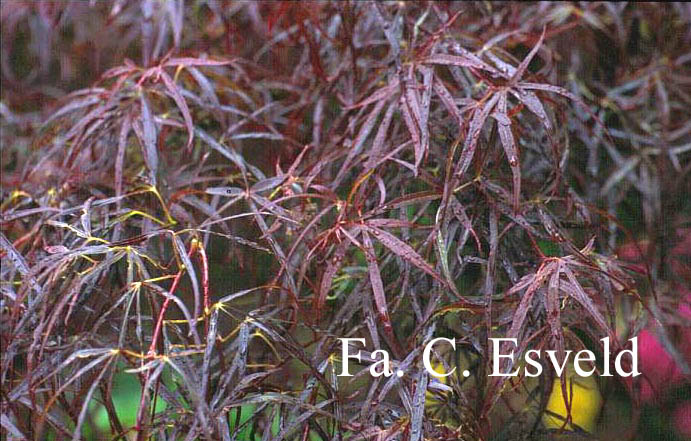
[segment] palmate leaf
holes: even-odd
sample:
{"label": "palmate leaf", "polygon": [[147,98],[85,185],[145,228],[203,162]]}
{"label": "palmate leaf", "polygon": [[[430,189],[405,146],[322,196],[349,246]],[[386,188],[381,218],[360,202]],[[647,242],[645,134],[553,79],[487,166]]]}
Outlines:
{"label": "palmate leaf", "polygon": [[[538,50],[544,41],[546,28],[543,28],[539,40],[523,60],[520,65],[516,68],[494,56],[491,56],[492,61],[501,67],[505,77],[509,80],[507,86],[509,91],[518,101],[522,103],[535,114],[549,132],[552,130],[552,124],[542,104],[536,95],[523,87],[524,83],[520,82],[528,66],[537,53]],[[492,55],[490,51],[486,54]]]}
{"label": "palmate leaf", "polygon": [[[592,270],[591,264],[582,262],[583,256],[589,255],[592,245],[592,241],[581,250],[579,256],[553,257],[545,259],[536,272],[524,276],[507,291],[508,296],[523,292],[521,299],[513,314],[510,327],[506,336],[515,339],[519,342],[518,355],[526,350],[526,341],[533,337],[527,337],[528,329],[526,319],[528,312],[532,310],[535,297],[543,304],[546,317],[547,327],[549,331],[542,346],[556,351],[559,360],[563,360],[565,348],[563,328],[566,323],[562,311],[562,295],[573,300],[585,313],[585,318],[579,317],[573,325],[586,327],[585,331],[590,332],[588,320],[593,322],[600,334],[610,338],[610,342],[618,349],[620,345],[612,328],[606,321],[600,309],[585,291],[576,274],[581,274],[584,279],[589,278],[588,271]],[[506,378],[499,377],[492,382],[493,399],[485,402],[485,413],[495,405],[498,396],[494,396],[494,392],[501,390]],[[513,368],[504,360],[499,371],[506,372]],[[503,353],[513,349],[506,345],[501,349]],[[563,377],[562,388],[566,387]]]}
{"label": "palmate leaf", "polygon": [[[490,113],[497,122],[499,135],[501,143],[512,171],[514,195],[514,209],[518,210],[520,195],[521,172],[519,156],[511,129],[511,120],[507,112],[508,93],[510,93],[533,112],[548,130],[552,130],[552,125],[541,103],[534,93],[524,89],[520,81],[530,63],[543,43],[546,31],[544,27],[542,33],[537,43],[516,69],[506,63],[504,76],[508,78],[508,84],[489,91],[475,106],[458,164],[455,170],[455,176],[460,177],[466,173],[473,159],[480,135]],[[443,64],[481,68],[485,70],[490,70],[487,66],[474,61],[467,57],[450,58],[446,56],[437,55],[427,59],[427,61]],[[446,107],[455,109],[455,105],[450,99],[448,92],[441,83],[437,82],[436,89]],[[458,120],[463,121],[457,111],[452,111]],[[495,57],[495,63],[500,61]]]}
{"label": "palmate leaf", "polygon": [[507,334],[507,338],[519,338],[524,330],[524,325],[526,316],[531,306],[532,299],[537,291],[553,272],[557,269],[558,263],[550,261],[540,266],[536,273],[525,276],[508,291],[506,295],[511,295],[519,292],[525,289],[525,293],[521,297],[520,303],[513,315],[511,326]]}
{"label": "palmate leaf", "polygon": [[[535,274],[525,277],[509,290],[508,294],[516,293],[528,287],[521,300],[521,305],[526,304],[531,300],[525,298],[532,296],[535,292],[549,277],[550,283],[545,300],[546,310],[553,311],[554,293],[558,290],[573,299],[584,308],[588,315],[598,326],[601,332],[608,336],[612,335],[613,331],[606,322],[599,309],[592,300],[585,292],[571,267],[581,271],[588,267],[576,261],[575,256],[568,256],[563,258],[556,257],[548,258]],[[519,338],[525,318],[524,308],[519,306],[508,334],[513,338]],[[560,280],[563,276],[567,280]],[[556,272],[557,276],[553,276]]]}

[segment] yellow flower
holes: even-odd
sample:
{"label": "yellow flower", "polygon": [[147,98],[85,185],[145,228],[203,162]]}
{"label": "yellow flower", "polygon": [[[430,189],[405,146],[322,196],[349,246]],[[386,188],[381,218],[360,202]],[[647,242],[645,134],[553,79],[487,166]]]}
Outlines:
{"label": "yellow flower", "polygon": [[[571,424],[566,424],[565,429],[574,429],[574,425],[589,432],[594,432],[596,424],[596,420],[600,410],[602,399],[594,377],[581,377],[572,372],[567,372],[566,387],[571,409]],[[561,428],[565,421],[568,413],[562,391],[560,379],[555,379],[547,407],[548,412],[543,417],[543,422],[547,428]]]}
{"label": "yellow flower", "polygon": [[[426,392],[426,405],[430,406],[434,405],[436,400],[438,400],[434,393],[428,389]],[[435,372],[442,374],[446,373],[442,363],[441,362],[437,362],[432,365]],[[436,381],[442,384],[447,385],[447,377],[434,377],[430,376],[429,381],[432,382]]]}

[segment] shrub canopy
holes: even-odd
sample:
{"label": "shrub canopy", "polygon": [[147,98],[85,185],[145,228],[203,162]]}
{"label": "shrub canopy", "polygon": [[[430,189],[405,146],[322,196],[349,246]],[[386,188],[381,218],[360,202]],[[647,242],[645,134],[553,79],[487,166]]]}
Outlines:
{"label": "shrub canopy", "polygon": [[[490,337],[517,338],[519,354],[531,349],[564,351],[588,348],[602,356],[602,337],[610,337],[614,351],[645,328],[652,329],[661,352],[641,353],[643,366],[665,353],[682,380],[689,372],[688,287],[691,283],[688,178],[691,167],[691,9],[688,4],[429,2],[248,2],[121,0],[110,2],[3,2],[1,9],[2,249],[1,432],[10,439],[265,440],[299,439],[504,440],[561,438],[566,433],[624,439],[653,424],[673,430],[671,417],[658,409],[683,402],[655,385],[656,404],[642,407],[640,391],[654,384],[647,374],[635,379],[608,378],[572,385],[572,376],[492,377]],[[434,357],[440,370],[459,369],[443,382],[427,374],[420,361],[424,345],[436,335],[457,339],[457,351],[438,350]],[[365,337],[362,363],[353,377],[340,377],[340,337]],[[371,378],[368,368],[373,350],[386,349],[404,376]],[[552,404],[557,389],[579,406]]]}

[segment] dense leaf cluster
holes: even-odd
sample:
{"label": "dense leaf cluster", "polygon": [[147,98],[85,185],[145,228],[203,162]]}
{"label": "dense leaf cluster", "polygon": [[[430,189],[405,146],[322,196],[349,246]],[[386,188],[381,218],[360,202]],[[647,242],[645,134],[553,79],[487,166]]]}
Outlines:
{"label": "dense leaf cluster", "polygon": [[[682,4],[430,2],[199,2],[117,0],[113,2],[2,2],[2,235],[2,363],[2,432],[12,439],[234,439],[439,439],[534,439],[556,435],[541,424],[554,379],[487,377],[493,366],[488,337],[517,337],[520,353],[530,348],[602,352],[600,338],[610,336],[616,349],[654,319],[667,348],[687,372],[677,335],[684,324],[675,311],[690,280],[688,178],[691,167],[690,7]],[[375,349],[387,349],[404,377],[371,378],[366,368],[352,378],[340,377],[340,337],[366,337],[362,367]],[[457,353],[437,353],[441,366],[464,366],[472,375],[451,377],[443,384],[422,369],[422,348],[434,335],[457,338]],[[601,387],[632,400],[631,418],[610,421],[604,430],[636,429],[640,380],[612,380]],[[126,422],[116,404],[116,379],[124,372],[139,379],[135,416]],[[637,251],[617,256],[622,244]],[[106,414],[102,428],[94,415]]]}

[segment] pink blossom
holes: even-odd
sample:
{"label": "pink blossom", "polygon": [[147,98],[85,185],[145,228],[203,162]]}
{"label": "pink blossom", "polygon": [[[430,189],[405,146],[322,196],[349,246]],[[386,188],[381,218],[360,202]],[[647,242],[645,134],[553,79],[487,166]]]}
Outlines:
{"label": "pink blossom", "polygon": [[672,417],[676,431],[682,436],[691,437],[691,401],[686,401],[675,409]]}
{"label": "pink blossom", "polygon": [[662,393],[670,386],[684,378],[682,373],[673,359],[656,338],[650,331],[646,329],[639,334],[638,345],[640,360],[640,369],[644,376],[641,381],[641,399],[644,403],[651,401]]}

